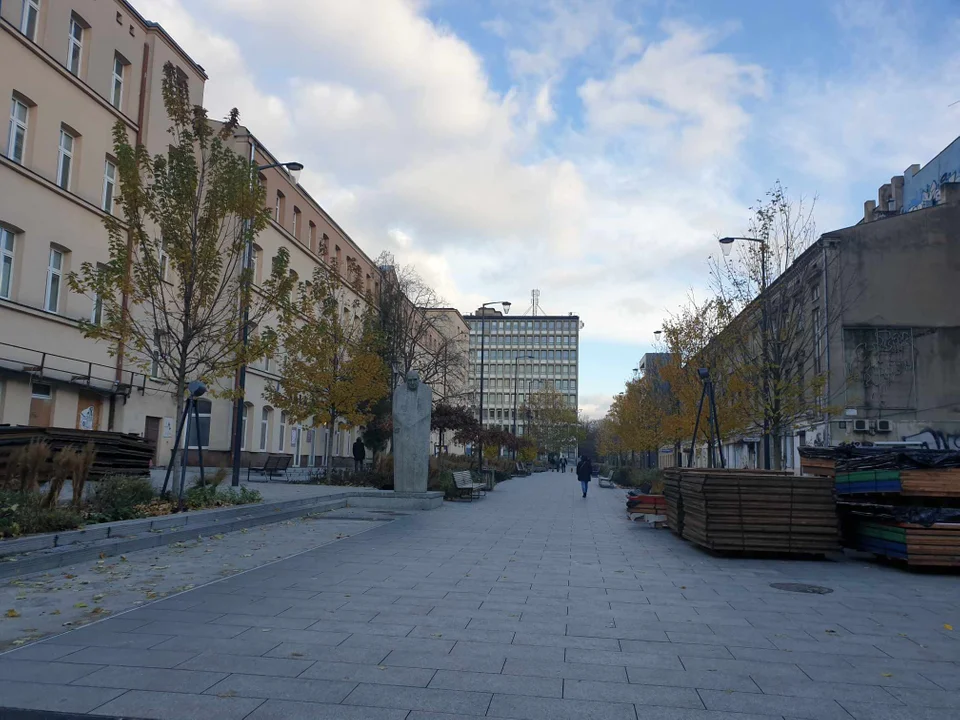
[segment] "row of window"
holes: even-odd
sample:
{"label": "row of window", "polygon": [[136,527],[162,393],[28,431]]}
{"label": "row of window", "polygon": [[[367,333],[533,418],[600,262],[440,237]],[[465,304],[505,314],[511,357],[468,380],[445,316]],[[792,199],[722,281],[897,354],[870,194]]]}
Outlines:
{"label": "row of window", "polygon": [[[532,360],[537,362],[570,361],[576,362],[577,350],[538,350],[523,352],[519,351],[486,349],[483,351],[485,364],[500,362],[515,362],[519,359]],[[481,351],[473,350],[470,355],[471,362],[477,363],[480,361]]]}
{"label": "row of window", "polygon": [[[273,432],[274,408],[265,405],[261,410],[253,450],[264,452],[293,453],[297,456],[306,454],[312,458],[322,456],[327,432],[325,428],[315,428],[289,423],[286,412],[280,411],[276,436]],[[338,431],[335,436],[332,450],[334,455],[348,455],[353,439],[349,431]],[[241,450],[247,450],[247,426],[254,407],[248,404],[242,416],[241,435]],[[271,442],[276,439],[276,446]]]}
{"label": "row of window", "polygon": [[509,319],[505,320],[491,320],[487,321],[471,320],[470,325],[471,333],[480,333],[482,324],[485,335],[492,335],[508,333],[525,333],[546,331],[553,332],[576,332],[578,328],[578,321],[572,320],[540,320]]}
{"label": "row of window", "polygon": [[[79,78],[82,66],[86,31],[91,27],[78,15],[72,12],[68,28],[68,43],[65,65],[69,72]],[[111,78],[109,99],[114,108],[121,109],[125,76],[130,63],[120,53],[115,53],[111,68]],[[39,25],[41,0],[23,0],[20,29],[21,33],[36,44]]]}
{"label": "row of window", "polygon": [[[31,106],[24,96],[15,93],[11,100],[10,120],[5,154],[7,158],[18,164],[24,164],[26,144],[31,111],[36,106]],[[71,191],[71,187],[78,136],[66,127],[62,125],[59,134],[56,176],[56,184],[65,191]],[[117,180],[117,164],[109,157],[105,157],[100,208],[113,215]]]}
{"label": "row of window", "polygon": [[[64,282],[65,259],[66,251],[56,246],[50,246],[46,274],[43,308],[46,312],[59,313],[61,306],[61,300]],[[17,235],[7,227],[0,226],[0,299],[11,299],[16,268]],[[97,314],[96,308],[92,314]]]}
{"label": "row of window", "polygon": [[[577,346],[577,337],[568,335],[558,336],[551,335],[543,336],[539,335],[529,336],[514,336],[495,336],[483,343],[484,347],[515,346],[543,346],[552,345]],[[475,339],[470,343],[476,347],[479,347],[480,343]]]}
{"label": "row of window", "polygon": [[[576,380],[564,379],[551,379],[527,380],[523,381],[517,384],[518,390],[525,391],[528,386],[532,389],[542,388],[547,383],[551,384],[558,389],[576,391]],[[510,391],[514,388],[514,380],[511,378],[492,378],[484,380],[485,390],[495,390],[502,389]],[[471,388],[479,388],[479,383],[475,380],[470,382]]]}
{"label": "row of window", "polygon": [[[576,375],[575,366],[571,365],[551,365],[520,366],[518,369],[511,365],[495,365],[484,368],[484,375],[486,379],[500,377],[509,378],[539,376],[537,377],[550,376],[560,377],[564,376],[571,377]],[[476,366],[470,366],[470,376],[475,379],[479,377],[479,372]]]}

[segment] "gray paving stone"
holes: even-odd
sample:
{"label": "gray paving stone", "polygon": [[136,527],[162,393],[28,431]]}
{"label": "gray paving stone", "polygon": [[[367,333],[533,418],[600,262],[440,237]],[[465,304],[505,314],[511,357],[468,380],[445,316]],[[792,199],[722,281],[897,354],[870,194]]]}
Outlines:
{"label": "gray paving stone", "polygon": [[358,684],[353,682],[333,681],[314,678],[308,679],[254,675],[233,674],[207,689],[204,694],[231,697],[248,697],[322,703],[340,703]]}
{"label": "gray paving stone", "polygon": [[516,675],[439,670],[428,686],[433,688],[524,695],[559,698],[563,696],[563,682],[559,679],[536,678]]}
{"label": "gray paving stone", "polygon": [[440,653],[448,653],[454,647],[455,641],[438,638],[419,638],[389,637],[373,635],[353,634],[338,646],[344,648],[366,648],[387,651],[399,650],[409,652]]}
{"label": "gray paving stone", "polygon": [[844,709],[856,720],[947,720],[949,716],[945,715],[943,708],[911,707],[864,703],[843,703]]}
{"label": "gray paving stone", "polygon": [[407,720],[409,716],[407,710],[388,709],[368,707],[353,707],[337,704],[327,704],[285,701],[281,700],[267,700],[244,720]]}
{"label": "gray paving stone", "polygon": [[146,649],[108,648],[89,647],[79,650],[61,658],[61,662],[101,665],[111,665],[160,668],[171,668],[189,660],[199,653],[195,651],[181,651]]}
{"label": "gray paving stone", "polygon": [[504,658],[497,656],[467,655],[456,655],[437,653],[417,653],[402,651],[394,651],[382,659],[381,665],[434,669],[455,670],[475,672],[498,673],[504,668]]}
{"label": "gray paving stone", "polygon": [[450,653],[454,656],[470,656],[493,657],[503,659],[509,658],[538,660],[559,661],[564,659],[564,647],[546,647],[517,645],[505,643],[494,643],[463,641],[457,641]]}
{"label": "gray paving stone", "polygon": [[146,621],[165,621],[195,623],[204,623],[214,621],[219,618],[224,617],[224,613],[208,612],[197,610],[173,610],[156,604],[150,606],[134,610],[128,613],[123,617]]}
{"label": "gray paving stone", "polygon": [[308,626],[309,631],[340,633],[355,633],[396,637],[403,637],[409,635],[414,628],[414,625],[406,625],[389,623],[353,622],[334,620],[321,620]]}
{"label": "gray paving stone", "polygon": [[299,644],[315,644],[333,646],[337,646],[351,636],[349,632],[331,632],[277,628],[251,628],[243,631],[240,635],[236,636],[236,640],[248,640],[260,641],[273,640],[277,644],[284,642],[295,642]]}
{"label": "gray paving stone", "polygon": [[730,659],[734,657],[732,650],[724,645],[677,643],[664,643],[644,641],[623,640],[619,643],[623,652],[639,654],[655,654],[667,656],[674,656],[680,654],[692,657],[697,657]]}
{"label": "gray paving stone", "polygon": [[473,692],[364,684],[360,684],[343,702],[347,705],[354,705],[428,711],[467,715],[481,716],[485,714],[492,695],[487,692]]}
{"label": "gray paving stone", "polygon": [[758,678],[755,681],[764,694],[779,695],[798,697],[831,699],[839,701],[880,703],[897,704],[897,699],[883,688],[876,685],[856,684],[837,682],[803,682],[773,678]]}
{"label": "gray paving stone", "polygon": [[581,700],[537,698],[513,695],[494,695],[486,716],[524,720],[636,720],[637,715],[632,704],[588,701]]}
{"label": "gray paving stone", "polygon": [[63,712],[86,713],[122,694],[124,691],[114,689],[44,684],[33,682],[24,682],[0,680],[0,707]]}
{"label": "gray paving stone", "polygon": [[805,720],[849,720],[848,713],[835,700],[825,699],[791,697],[785,702],[784,697],[749,693],[730,693],[713,690],[702,690],[698,692],[707,709],[715,710],[776,715],[789,711],[792,717]]}
{"label": "gray paving stone", "polygon": [[24,646],[16,649],[4,655],[5,659],[48,661],[56,660],[83,648],[85,646],[79,645],[56,644],[45,642],[38,642],[33,644]]}
{"label": "gray paving stone", "polygon": [[141,626],[132,632],[136,634],[144,634],[168,636],[184,636],[202,638],[231,638],[237,636],[245,630],[243,626],[164,621],[153,621]]}
{"label": "gray paving stone", "polygon": [[318,661],[314,663],[298,676],[302,678],[311,678],[358,683],[366,683],[390,685],[405,685],[415,687],[426,687],[437,672],[433,669],[382,665],[363,665],[351,663]]}
{"label": "gray paving stone", "polygon": [[644,685],[628,683],[611,683],[577,680],[563,680],[563,699],[592,700],[610,702],[624,702],[645,706],[667,706],[703,709],[703,705],[695,689],[687,687]]}
{"label": "gray paving stone", "polygon": [[265,657],[301,660],[323,660],[339,662],[378,664],[388,655],[389,651],[376,648],[354,647],[332,647],[315,644],[282,643],[265,654]]}
{"label": "gray paving stone", "polygon": [[517,632],[513,640],[513,644],[546,647],[556,647],[616,651],[620,651],[620,645],[617,639],[602,637],[569,636],[522,632]]}
{"label": "gray paving stone", "polygon": [[608,682],[627,682],[627,676],[625,668],[621,666],[606,665],[514,659],[507,659],[503,666],[502,673],[518,676],[592,680]]}
{"label": "gray paving stone", "polygon": [[565,651],[565,661],[573,663],[600,664],[621,666],[667,668],[683,669],[675,649],[672,654],[668,651],[664,652],[611,652],[570,648]]}
{"label": "gray paving stone", "polygon": [[233,614],[219,616],[215,619],[208,621],[215,625],[236,626],[242,629],[251,628],[268,628],[289,629],[293,630],[304,629],[316,623],[313,619],[297,618],[278,616],[264,616]]}
{"label": "gray paving stone", "polygon": [[274,639],[269,633],[254,637],[240,637],[224,639],[180,636],[174,637],[152,648],[157,650],[192,651],[197,653],[206,651],[238,655],[250,655],[257,656],[265,654],[282,643],[282,639]]}
{"label": "gray paving stone", "polygon": [[[99,715],[155,718],[159,720],[181,720],[185,718],[201,718],[205,720],[241,720],[263,703],[263,699],[224,697],[179,693],[131,690],[111,701],[97,707],[95,714]],[[90,691],[95,688],[83,688]]]}
{"label": "gray paving stone", "polygon": [[755,692],[762,692],[751,677],[723,671],[697,670],[674,670],[651,668],[626,667],[629,682],[637,684],[721,690],[726,691]]}
{"label": "gray paving stone", "polygon": [[94,626],[76,630],[45,640],[44,643],[91,647],[112,648],[144,649],[153,647],[171,639],[173,635],[163,635],[124,633],[115,633],[103,630]]}
{"label": "gray paving stone", "polygon": [[[960,692],[950,691],[925,690],[892,687],[885,689],[889,694],[908,706],[916,706],[960,709]],[[850,700],[860,702],[874,702],[873,700],[850,698]]]}
{"label": "gray paving stone", "polygon": [[847,668],[813,665],[805,663],[798,666],[812,680],[820,682],[835,682],[853,684],[876,685],[894,687],[905,687],[924,688],[932,690],[939,689],[937,685],[921,674],[911,671],[903,671],[891,672],[881,669],[851,667]]}
{"label": "gray paving stone", "polygon": [[73,685],[126,689],[178,692],[199,694],[225,678],[227,673],[180,669],[147,668],[123,666],[108,666],[73,681]]}
{"label": "gray paving stone", "polygon": [[0,657],[0,680],[60,684],[68,684],[75,680],[98,670],[97,666],[35,660],[19,659],[21,653],[14,653],[7,656]]}
{"label": "gray paving stone", "polygon": [[286,677],[294,677],[298,676],[313,665],[313,660],[287,659],[264,657],[241,656],[210,653],[203,653],[177,666],[177,669],[207,671],[222,673],[232,673]]}

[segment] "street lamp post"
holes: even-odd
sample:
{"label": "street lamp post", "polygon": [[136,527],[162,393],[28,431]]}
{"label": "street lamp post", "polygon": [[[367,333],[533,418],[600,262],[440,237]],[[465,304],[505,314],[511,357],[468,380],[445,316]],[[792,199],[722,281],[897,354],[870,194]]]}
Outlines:
{"label": "street lamp post", "polygon": [[[513,420],[513,434],[516,439],[517,433],[517,415],[518,409],[517,405],[518,395],[518,365],[519,359],[534,359],[534,355],[528,354],[526,355],[518,355],[515,359],[515,372],[514,395]],[[514,460],[516,460],[516,448],[514,451]]]}
{"label": "street lamp post", "polygon": [[[241,448],[244,430],[243,420],[245,408],[246,361],[238,369],[237,387],[238,393],[235,403],[232,472],[231,484],[235,487],[240,486]],[[252,261],[253,243],[249,221],[244,221],[245,245],[242,265],[244,288],[243,297],[248,296],[251,280],[250,273]],[[287,162],[262,165],[256,168],[258,173],[264,170],[282,167],[288,170],[295,185],[304,166],[298,162]],[[249,344],[249,304],[242,300],[241,313],[241,342],[244,352]],[[251,144],[251,164],[254,160],[255,144]],[[253,187],[254,179],[251,174],[250,188]]]}
{"label": "street lamp post", "polygon": [[480,359],[479,410],[480,434],[478,438],[478,448],[479,452],[478,467],[482,472],[483,466],[483,450],[482,433],[483,429],[484,379],[485,345],[485,308],[495,305],[502,305],[504,314],[508,314],[512,303],[508,301],[491,301],[481,305],[480,311],[481,321],[481,342]]}
{"label": "street lamp post", "polygon": [[740,240],[759,243],[761,253],[761,353],[762,375],[763,413],[763,441],[764,469],[771,470],[768,407],[769,384],[768,369],[768,320],[767,299],[765,295],[767,287],[767,259],[768,245],[766,240],[747,237],[725,237],[719,239],[724,256],[729,256],[734,242]]}

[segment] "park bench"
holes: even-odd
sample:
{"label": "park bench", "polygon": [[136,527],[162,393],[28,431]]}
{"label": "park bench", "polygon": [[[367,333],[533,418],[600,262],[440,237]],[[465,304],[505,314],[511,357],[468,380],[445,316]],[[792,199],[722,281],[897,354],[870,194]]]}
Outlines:
{"label": "park bench", "polygon": [[453,474],[454,481],[456,486],[460,492],[461,499],[469,494],[471,501],[476,497],[480,497],[481,493],[485,491],[485,486],[481,483],[474,483],[471,474],[469,470],[455,471]]}
{"label": "park bench", "polygon": [[524,465],[526,464],[517,461],[516,466],[516,476],[528,476],[531,474],[531,470]]}
{"label": "park bench", "polygon": [[261,472],[269,478],[282,473],[286,476],[287,471],[292,461],[292,456],[288,455],[274,455],[272,454],[267,456],[266,460],[259,466],[252,465],[248,467],[248,481],[249,483],[251,470],[255,470]]}

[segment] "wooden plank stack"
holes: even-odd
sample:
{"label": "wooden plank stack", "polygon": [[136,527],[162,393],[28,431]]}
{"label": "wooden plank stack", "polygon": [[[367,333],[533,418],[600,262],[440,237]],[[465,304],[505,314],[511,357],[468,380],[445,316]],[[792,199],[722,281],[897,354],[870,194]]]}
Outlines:
{"label": "wooden plank stack", "polygon": [[668,522],[683,538],[714,552],[759,555],[771,554],[820,555],[838,550],[839,543],[833,485],[830,479],[761,471],[717,469],[682,469],[679,474],[679,502],[676,492],[666,492]]}
{"label": "wooden plank stack", "polygon": [[680,487],[681,469],[675,467],[663,470],[664,495],[666,506],[667,526],[676,534],[682,537],[684,510]]}
{"label": "wooden plank stack", "polygon": [[836,448],[800,449],[803,467],[808,468],[811,462],[832,465],[845,546],[915,566],[960,567],[960,468],[960,452],[933,450],[892,450],[888,447],[868,446],[856,447],[843,446]]}
{"label": "wooden plank stack", "polygon": [[78,450],[91,441],[95,444],[97,452],[93,468],[89,479],[95,481],[106,475],[118,474],[131,475],[148,475],[154,454],[154,447],[150,442],[136,435],[101,431],[92,431],[53,427],[47,428],[24,426],[2,426],[0,430],[0,476],[6,476],[11,455],[19,448],[28,445],[34,440],[46,440],[54,453],[67,446],[72,446]]}

